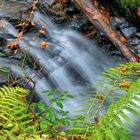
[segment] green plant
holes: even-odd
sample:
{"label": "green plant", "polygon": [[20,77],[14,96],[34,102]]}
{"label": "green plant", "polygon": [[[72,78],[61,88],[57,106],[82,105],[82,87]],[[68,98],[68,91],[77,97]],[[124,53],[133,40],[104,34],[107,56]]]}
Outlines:
{"label": "green plant", "polygon": [[[70,120],[67,115],[69,111],[64,111],[62,102],[65,98],[70,97],[68,98],[73,97],[68,94],[68,92],[64,92],[59,95],[54,97],[56,90],[48,90],[44,91],[48,96],[50,98],[47,105],[46,105],[41,101],[38,103],[32,103],[30,104],[27,99],[27,94],[28,96],[29,91],[24,89],[20,87],[9,87],[3,86],[5,87],[0,88],[0,140],[3,139],[17,140],[17,136],[19,140],[24,140],[25,138],[36,139],[50,137],[55,136],[55,137],[59,136],[64,135],[64,132],[60,132],[57,130],[60,126],[64,125],[68,125],[70,122]],[[56,104],[58,108],[54,108],[56,107],[52,104]],[[38,108],[37,110],[34,108]]]}
{"label": "green plant", "polygon": [[[97,86],[99,87],[96,93],[94,93],[90,94],[89,99],[87,99],[85,105],[84,103],[85,109],[81,110],[80,109],[81,115],[79,115],[75,118],[73,127],[68,130],[68,135],[77,136],[81,136],[81,137],[93,140],[128,140],[129,138],[129,131],[126,127],[126,122],[131,124],[135,124],[131,118],[126,112],[126,111],[130,113],[135,115],[140,116],[139,111],[138,113],[136,109],[140,108],[140,106],[134,101],[140,101],[140,77],[139,79],[140,73],[140,63],[130,63],[126,64],[121,64],[119,67],[115,68],[111,68],[104,72],[103,71],[104,76],[103,77],[99,79]],[[102,110],[108,110],[106,111],[102,112],[104,111]]]}
{"label": "green plant", "polygon": [[[26,95],[30,92],[20,87],[5,87],[0,88],[0,98],[1,102],[0,107],[0,140],[6,139],[15,140],[20,139],[18,140],[31,139],[41,140],[52,137],[56,139],[62,137],[62,136],[71,138],[76,137],[83,140],[85,139],[98,140],[129,140],[129,130],[126,126],[126,122],[131,124],[135,124],[131,117],[125,111],[135,115],[140,116],[139,112],[136,109],[140,108],[140,107],[136,102],[140,102],[140,63],[132,63],[122,64],[118,67],[109,69],[102,73],[105,75],[98,80],[98,84],[96,86],[98,90],[89,94],[89,98],[85,100],[84,104],[82,105],[86,107],[82,110],[78,110],[81,114],[76,116],[73,122],[68,116],[68,111],[63,111],[63,101],[67,98],[73,97],[67,93],[69,92],[64,92],[60,94],[55,90],[50,90],[42,91],[48,96],[48,101],[46,105],[41,101],[37,103],[28,103]],[[63,127],[63,125],[66,125],[68,129],[59,131],[59,128]],[[69,123],[73,123],[73,127],[68,128]]]}
{"label": "green plant", "polygon": [[10,70],[6,68],[2,67],[0,67],[0,72],[4,73],[8,73]]}
{"label": "green plant", "polygon": [[63,127],[63,125],[69,125],[70,123],[70,118],[68,116],[69,111],[67,111],[63,110],[63,104],[62,102],[67,98],[72,98],[72,96],[67,92],[59,93],[55,90],[54,89],[52,90],[47,90],[43,91],[43,93],[47,94],[49,101],[48,99],[48,104],[45,105],[42,100],[38,103],[35,103],[34,105],[35,107],[36,105],[39,110],[37,114],[37,118],[38,118],[40,122],[40,125],[41,131],[44,131],[42,132],[51,136],[55,136],[55,137],[60,135],[64,133],[60,133],[57,129]]}
{"label": "green plant", "polygon": [[26,135],[30,135],[30,130],[34,131],[35,130],[35,126],[34,125],[30,126],[32,122],[30,118],[31,118],[31,114],[29,113],[29,109],[27,103],[26,105],[25,97],[29,92],[26,90],[20,87],[9,87],[3,86],[5,87],[0,88],[0,137],[4,138],[8,137],[13,140],[16,139],[17,136],[22,137],[20,136],[25,137]]}
{"label": "green plant", "polygon": [[117,0],[120,5],[125,8],[129,7],[128,8],[136,7],[140,6],[140,0]]}

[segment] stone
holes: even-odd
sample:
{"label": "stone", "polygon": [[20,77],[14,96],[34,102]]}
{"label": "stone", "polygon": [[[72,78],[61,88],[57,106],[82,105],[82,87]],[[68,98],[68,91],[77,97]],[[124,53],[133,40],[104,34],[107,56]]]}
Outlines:
{"label": "stone", "polygon": [[134,39],[129,42],[130,44],[136,46],[134,45],[139,45],[140,43],[140,39],[136,38]]}
{"label": "stone", "polygon": [[130,37],[134,34],[136,33],[137,29],[134,27],[127,27],[122,29],[121,30],[122,34],[126,37]]}
{"label": "stone", "polygon": [[140,32],[138,32],[134,35],[140,39]]}
{"label": "stone", "polygon": [[7,2],[9,1],[4,1],[2,4],[1,0],[0,1],[0,5],[1,3],[0,8],[0,17],[12,17],[14,19],[20,18],[21,11],[22,12],[24,12],[29,9],[32,5],[26,2],[20,1],[12,2],[14,1]]}

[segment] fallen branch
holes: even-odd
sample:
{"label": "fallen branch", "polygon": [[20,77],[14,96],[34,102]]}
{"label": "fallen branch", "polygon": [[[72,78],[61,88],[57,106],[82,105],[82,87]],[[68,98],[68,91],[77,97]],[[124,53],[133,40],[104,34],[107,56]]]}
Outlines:
{"label": "fallen branch", "polygon": [[103,14],[100,11],[97,7],[97,6],[90,2],[90,0],[75,0],[76,2],[80,7],[87,17],[92,23],[96,28],[104,32],[109,39],[111,41],[112,41],[115,46],[119,48],[124,57],[129,61],[134,61],[132,62],[138,61],[138,56],[137,56],[130,50],[128,49],[132,47],[127,43],[126,39],[113,28],[111,26],[109,23],[109,21],[107,17]]}

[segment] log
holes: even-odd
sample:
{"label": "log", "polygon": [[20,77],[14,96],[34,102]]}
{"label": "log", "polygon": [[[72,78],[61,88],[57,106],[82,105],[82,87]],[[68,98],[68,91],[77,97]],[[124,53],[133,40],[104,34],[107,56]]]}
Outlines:
{"label": "log", "polygon": [[109,39],[109,40],[113,42],[114,45],[118,48],[119,48],[119,49],[124,57],[129,61],[135,62],[138,61],[139,58],[130,50],[128,49],[132,47],[127,43],[126,39],[109,24],[109,20],[107,16],[106,16],[102,13],[100,11],[97,6],[97,1],[95,4],[90,2],[90,0],[75,0],[75,1],[79,6],[83,12],[84,12],[87,17],[96,28],[104,32]]}

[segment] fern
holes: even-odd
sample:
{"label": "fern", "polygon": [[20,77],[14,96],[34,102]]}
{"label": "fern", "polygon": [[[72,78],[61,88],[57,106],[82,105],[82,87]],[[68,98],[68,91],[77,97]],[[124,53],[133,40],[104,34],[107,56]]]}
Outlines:
{"label": "fern", "polygon": [[[122,64],[118,67],[109,69],[104,72],[102,77],[98,80],[97,89],[96,93],[95,90],[89,94],[89,98],[85,100],[83,105],[84,109],[78,111],[79,115],[77,115],[73,121],[73,127],[68,129],[66,132],[67,136],[71,136],[71,138],[79,136],[83,139],[100,140],[119,140],[117,139],[128,140],[129,138],[129,130],[126,126],[126,122],[135,125],[134,121],[130,118],[130,113],[137,116],[140,116],[139,112],[136,109],[140,108],[140,105],[136,103],[140,101],[140,63],[132,63]],[[47,138],[56,134],[56,137],[61,135],[57,132],[56,128],[58,128],[57,124],[61,123],[65,125],[65,119],[68,121],[67,117],[62,119],[57,117],[55,113],[60,111],[58,111],[49,106],[46,106],[41,102],[34,104],[29,105],[25,97],[28,93],[28,91],[20,87],[7,87],[5,86],[0,89],[0,139],[8,138],[12,140],[16,140],[18,135],[18,139],[21,140],[26,138],[29,139],[44,139],[39,135],[44,133],[45,137],[43,138]],[[64,98],[69,96],[66,91],[59,96],[55,98],[50,98],[50,102],[56,104],[58,108],[63,109],[63,105],[61,102]],[[36,105],[41,109],[41,113],[37,112],[33,112],[34,108],[34,105]],[[55,91],[46,91],[45,91],[49,97],[53,95]],[[67,114],[68,113],[62,110],[61,113],[64,118],[63,114]],[[44,115],[48,115],[45,118]],[[52,135],[49,133],[51,131]],[[49,125],[45,125],[48,123]],[[58,121],[58,123],[55,122]]]}
{"label": "fern", "polygon": [[[129,139],[129,131],[126,127],[126,122],[134,125],[135,124],[128,113],[134,114],[135,115],[140,116],[139,112],[136,109],[140,108],[140,107],[136,102],[140,102],[140,77],[139,79],[140,73],[140,63],[132,63],[122,64],[119,67],[113,68],[108,69],[107,71],[103,72],[104,77],[103,75],[98,81],[97,88],[98,89],[96,95],[95,93],[91,94],[90,95],[89,99],[87,99],[83,106],[85,106],[85,110],[81,110],[81,115],[79,115],[75,118],[73,127],[68,130],[68,135],[79,135],[84,137],[85,138],[93,140],[101,140],[105,139],[110,140],[116,140],[120,139],[120,138],[125,140]],[[109,105],[108,109],[104,107]],[[102,110],[108,110],[106,111],[102,112],[104,111]]]}
{"label": "fern", "polygon": [[[73,97],[67,93],[69,92],[64,92],[54,97],[54,93],[55,94],[56,94],[56,90],[46,90],[42,92],[48,95],[48,97],[49,97],[53,96],[48,102],[50,104],[46,105],[41,101],[37,103],[28,103],[26,96],[29,94],[28,90],[26,90],[20,87],[9,87],[3,86],[5,87],[0,88],[0,140],[3,139],[17,140],[17,136],[19,140],[25,140],[25,138],[30,139],[45,139],[49,137],[59,136],[64,135],[63,132],[58,131],[57,128],[61,125],[68,125],[70,120],[68,116],[67,117],[68,111],[63,111],[63,106],[62,101],[66,98],[71,98]],[[56,110],[53,106],[54,103],[57,107],[57,109]]]}
{"label": "fern", "polygon": [[3,138],[8,136],[11,139],[16,139],[17,136],[22,137],[22,138],[27,136],[31,134],[36,130],[36,126],[31,125],[32,121],[31,119],[32,115],[29,111],[28,105],[26,104],[25,95],[27,95],[29,92],[26,90],[20,87],[9,87],[3,86],[5,87],[0,88],[0,134]]}
{"label": "fern", "polygon": [[[117,133],[121,128],[126,129],[125,123],[124,123],[123,119],[129,123],[132,124],[136,124],[131,119],[126,112],[126,111],[130,112],[130,113],[135,115],[140,116],[140,114],[136,111],[136,107],[139,108],[140,108],[135,102],[136,101],[135,98],[136,98],[140,99],[140,95],[139,97],[140,91],[140,79],[138,79],[131,87],[128,91],[127,94],[123,95],[120,100],[115,103],[113,103],[110,105],[106,114],[100,118],[100,122],[94,129],[93,133],[94,133],[94,137],[96,136],[96,132],[98,129],[98,132],[102,131],[106,132],[104,133],[105,134],[101,133],[103,138],[105,137],[106,139],[108,136],[108,132],[110,132],[112,138],[116,139],[121,138],[122,135],[119,133]],[[116,131],[113,131],[114,130]]]}

